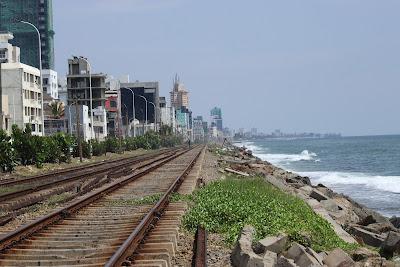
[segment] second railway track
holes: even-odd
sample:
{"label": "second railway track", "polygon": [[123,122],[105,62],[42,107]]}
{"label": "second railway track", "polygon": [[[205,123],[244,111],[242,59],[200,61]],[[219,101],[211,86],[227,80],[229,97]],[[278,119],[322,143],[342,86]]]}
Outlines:
{"label": "second railway track", "polygon": [[[110,176],[123,173],[125,169],[128,169],[132,166],[141,162],[160,156],[167,155],[175,151],[170,149],[164,151],[116,160],[109,162],[103,162],[100,164],[90,164],[84,168],[80,168],[76,171],[72,170],[58,172],[22,179],[6,185],[1,185],[4,191],[6,186],[10,192],[0,194],[0,210],[8,212],[23,208],[34,204],[54,194],[59,194],[74,189],[74,187],[79,186],[78,182],[84,182],[91,179],[95,182],[89,183],[88,188],[93,189],[90,187],[96,185],[99,179],[104,178],[104,174]],[[24,182],[26,186],[21,186]]]}
{"label": "second railway track", "polygon": [[[127,259],[137,250],[148,232],[155,225],[166,208],[172,193],[176,191],[195,163],[202,149],[200,146],[195,148],[148,164],[144,169],[126,176],[110,184],[98,189],[65,207],[0,238],[0,266],[90,266],[117,266],[128,263]],[[142,197],[151,196],[159,198],[157,204],[141,203]]]}

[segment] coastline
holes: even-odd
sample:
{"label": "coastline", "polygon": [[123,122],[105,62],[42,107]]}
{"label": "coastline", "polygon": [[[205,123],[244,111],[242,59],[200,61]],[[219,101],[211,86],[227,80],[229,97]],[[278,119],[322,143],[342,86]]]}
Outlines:
{"label": "coastline", "polygon": [[242,140],[235,141],[235,145],[243,145],[252,151],[254,155],[290,172],[309,177],[314,185],[321,183],[335,191],[346,195],[369,208],[374,210],[387,217],[400,216],[400,209],[396,203],[400,203],[400,169],[397,160],[400,149],[398,143],[400,139],[386,136],[378,138],[369,136],[360,138],[322,139],[286,141]]}
{"label": "coastline", "polygon": [[[226,149],[235,151],[236,155],[232,157],[222,157],[221,161],[225,162],[231,169],[247,174],[254,175],[260,175],[264,177],[266,181],[285,192],[302,199],[318,214],[329,222],[337,234],[344,240],[350,243],[358,243],[382,250],[385,245],[386,240],[393,234],[400,236],[400,217],[389,218],[359,203],[348,196],[334,191],[328,187],[322,184],[313,185],[309,177],[303,176],[274,165],[253,155],[249,149],[231,143]],[[390,256],[394,256],[392,252],[389,252]]]}

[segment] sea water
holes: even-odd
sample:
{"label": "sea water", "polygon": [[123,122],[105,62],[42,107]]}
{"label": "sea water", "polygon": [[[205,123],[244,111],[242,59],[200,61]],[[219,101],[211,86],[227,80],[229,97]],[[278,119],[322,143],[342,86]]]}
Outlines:
{"label": "sea water", "polygon": [[369,136],[365,137],[351,137],[312,139],[277,139],[242,141],[235,144],[243,145],[252,150],[255,155],[284,169],[295,172],[301,175],[310,177],[313,184],[321,183],[340,193],[344,193],[360,203],[387,216],[400,215],[400,136]]}

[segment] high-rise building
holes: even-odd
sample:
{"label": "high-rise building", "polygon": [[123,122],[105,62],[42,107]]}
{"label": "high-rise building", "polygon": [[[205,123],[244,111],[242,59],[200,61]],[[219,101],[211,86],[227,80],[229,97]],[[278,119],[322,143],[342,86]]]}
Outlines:
{"label": "high-rise building", "polygon": [[205,138],[205,134],[203,124],[203,120],[202,116],[198,116],[193,119],[193,138],[195,142],[204,142]]}
{"label": "high-rise building", "polygon": [[175,108],[176,109],[178,109],[182,107],[187,108],[189,108],[189,101],[188,92],[185,87],[180,81],[179,77],[176,75],[174,79],[173,88],[174,89],[170,92],[170,96],[171,106]]}
{"label": "high-rise building", "polygon": [[216,127],[218,131],[223,131],[222,114],[221,108],[215,107],[211,110],[210,114],[211,118],[211,127],[215,126]]}
{"label": "high-rise building", "polygon": [[[159,82],[143,82],[135,81],[137,82],[120,83],[121,93],[120,92],[121,106],[121,115],[122,123],[125,127],[129,122],[129,124],[142,122],[142,127],[135,128],[135,135],[139,135],[148,130],[155,129],[155,124],[158,125],[160,121],[159,105]],[[133,116],[133,100],[134,102],[135,116]],[[133,122],[133,118],[135,118],[135,122]],[[146,131],[143,127],[147,127]],[[147,119],[147,126],[146,123],[146,117]],[[147,110],[147,116],[145,115]]]}
{"label": "high-rise building", "polygon": [[[89,107],[89,118],[93,111],[93,138],[102,138],[107,135],[106,128],[104,125],[105,103],[106,99],[105,95],[106,85],[105,81],[106,79],[106,74],[100,73],[90,73],[90,69],[86,60],[82,58],[74,57],[68,60],[69,71],[67,77],[67,91],[68,95],[67,97],[68,105],[72,105],[76,103],[79,105],[84,105]],[[91,100],[90,96],[92,96],[92,106],[93,110],[91,110],[90,101]],[[91,83],[92,93],[90,90],[90,79]]]}
{"label": "high-rise building", "polygon": [[30,26],[22,23],[19,21],[26,21],[35,25],[39,30],[41,38],[42,54],[42,65],[43,69],[50,69],[54,70],[54,38],[53,21],[52,0],[0,0],[0,30],[12,32],[15,38],[10,43],[21,48],[21,63],[22,63],[39,68],[39,46],[37,38],[37,32]]}
{"label": "high-rise building", "polygon": [[8,104],[8,109],[3,108],[3,112],[7,112],[13,115],[8,117],[8,121],[3,121],[4,128],[7,129],[10,123],[15,124],[23,130],[28,124],[31,126],[33,135],[43,135],[44,131],[43,126],[43,121],[42,112],[43,108],[42,97],[42,91],[40,87],[40,73],[39,69],[33,67],[20,62],[20,48],[13,46],[8,42],[14,37],[11,33],[0,33],[0,55],[1,71],[0,75],[1,79],[0,83],[2,99],[4,104]]}

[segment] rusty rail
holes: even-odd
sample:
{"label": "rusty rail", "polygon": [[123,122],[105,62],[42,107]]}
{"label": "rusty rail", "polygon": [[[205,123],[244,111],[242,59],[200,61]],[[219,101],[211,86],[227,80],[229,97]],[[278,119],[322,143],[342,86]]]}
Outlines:
{"label": "rusty rail", "polygon": [[[42,190],[46,189],[77,180],[84,179],[82,178],[98,175],[100,174],[113,172],[114,170],[118,170],[124,166],[127,165],[135,164],[141,161],[150,159],[158,155],[162,155],[171,152],[169,151],[163,152],[158,154],[150,155],[146,155],[134,157],[133,158],[123,159],[123,162],[109,168],[96,169],[87,171],[83,173],[79,173],[69,177],[35,186],[25,189],[23,189],[8,193],[0,195],[0,202],[10,200],[21,196],[25,196],[32,193]],[[23,180],[31,181],[35,181],[34,178],[28,178]],[[45,175],[46,179],[51,178],[51,175]],[[105,164],[104,162],[98,165]],[[92,168],[93,166],[87,167]],[[114,163],[119,161],[115,161]]]}
{"label": "rusty rail", "polygon": [[118,266],[122,265],[130,255],[132,255],[136,250],[145,237],[148,231],[157,223],[158,219],[162,216],[162,212],[168,204],[171,194],[177,190],[184,179],[193,166],[200,155],[202,151],[202,149],[196,155],[190,163],[184,170],[175,180],[170,186],[166,192],[141,221],[139,224],[109,260],[105,266],[109,267]]}
{"label": "rusty rail", "polygon": [[83,198],[72,203],[63,208],[57,210],[28,224],[21,227],[16,230],[5,235],[0,238],[0,251],[2,251],[9,248],[38,231],[48,226],[69,216],[84,207],[103,197],[105,195],[147,174],[162,166],[190,150],[185,150],[171,156],[167,156],[160,159],[157,159],[145,164],[140,167],[150,166],[150,167],[135,174],[128,175],[120,181],[116,181],[104,188],[95,192],[89,194]]}
{"label": "rusty rail", "polygon": [[199,226],[198,227],[196,233],[195,239],[194,250],[194,257],[192,262],[192,266],[195,267],[206,267],[207,265],[207,232],[203,227]]}
{"label": "rusty rail", "polygon": [[[80,166],[67,168],[55,171],[52,171],[44,174],[31,176],[21,179],[7,179],[0,182],[0,186],[6,186],[8,187],[21,184],[40,181],[43,180],[71,173],[75,174],[76,172],[81,171],[86,169],[95,168],[102,165],[111,164],[123,161],[127,161],[145,156],[150,156],[154,157],[156,155],[160,153],[158,152],[153,153],[124,158],[109,160],[105,160],[105,161],[86,164]],[[173,150],[169,149],[161,149],[162,153],[166,153]]]}

